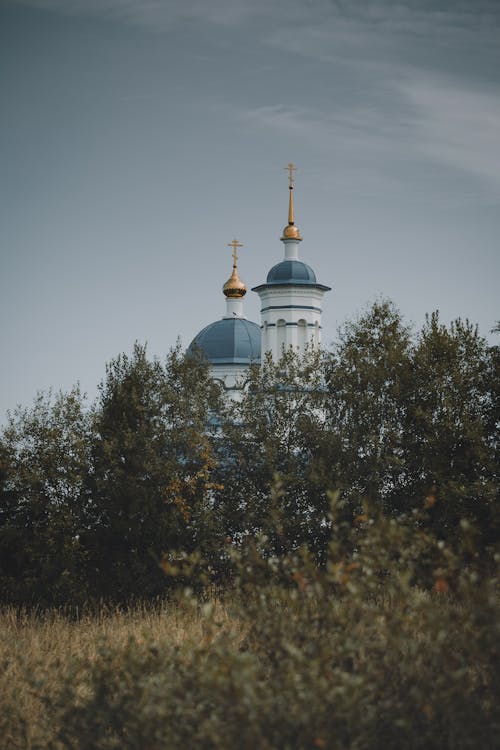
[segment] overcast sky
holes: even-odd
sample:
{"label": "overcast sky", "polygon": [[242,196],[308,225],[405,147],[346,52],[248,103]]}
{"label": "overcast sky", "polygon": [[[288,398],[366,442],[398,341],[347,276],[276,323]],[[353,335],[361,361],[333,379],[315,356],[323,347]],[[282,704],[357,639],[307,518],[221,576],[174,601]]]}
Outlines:
{"label": "overcast sky", "polygon": [[[231,272],[231,250],[225,245],[235,237],[242,243],[240,274],[250,290],[283,255],[279,238],[287,216],[287,176],[283,168],[290,160],[298,165],[295,195],[297,223],[302,233],[301,256],[333,290],[324,297],[323,343],[335,340],[337,327],[381,295],[392,299],[408,320],[420,327],[427,312],[439,309],[444,321],[468,316],[492,342],[491,328],[500,317],[500,4],[499,0],[344,0],[0,0],[0,421],[17,403],[30,404],[38,389],[69,389],[77,380],[93,399],[106,362],[138,341],[148,342],[149,352],[163,357],[179,336],[185,347],[202,327],[224,315],[221,287]],[[244,301],[247,317],[259,322],[258,296],[249,291]]]}

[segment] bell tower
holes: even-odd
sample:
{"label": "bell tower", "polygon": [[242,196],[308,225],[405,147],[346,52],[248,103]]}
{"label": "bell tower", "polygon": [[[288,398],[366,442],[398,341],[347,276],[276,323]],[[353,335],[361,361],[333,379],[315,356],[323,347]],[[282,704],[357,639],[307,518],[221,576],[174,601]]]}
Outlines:
{"label": "bell tower", "polygon": [[299,243],[303,240],[295,223],[293,192],[295,166],[291,163],[285,168],[289,173],[289,190],[288,223],[284,229],[281,239],[284,245],[284,259],[269,271],[266,282],[251,289],[259,295],[261,303],[262,360],[269,351],[274,361],[278,361],[284,350],[291,348],[303,355],[308,347],[319,346],[321,339],[321,329],[322,299],[325,292],[330,291],[330,287],[318,283],[313,269],[299,259]]}

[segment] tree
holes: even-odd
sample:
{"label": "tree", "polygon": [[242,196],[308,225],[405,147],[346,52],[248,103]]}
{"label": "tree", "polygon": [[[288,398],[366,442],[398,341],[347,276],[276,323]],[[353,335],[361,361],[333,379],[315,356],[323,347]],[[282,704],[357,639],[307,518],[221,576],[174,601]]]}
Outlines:
{"label": "tree", "polygon": [[327,494],[332,478],[324,469],[325,450],[332,450],[331,440],[336,437],[325,433],[324,407],[325,390],[323,358],[322,352],[312,351],[301,357],[290,350],[285,352],[277,364],[268,356],[260,368],[252,368],[247,385],[240,402],[231,405],[224,424],[219,469],[223,491],[219,493],[217,503],[223,514],[227,535],[237,540],[261,532],[267,535],[270,553],[283,553],[304,544],[317,551],[324,549],[328,528],[328,503]]}
{"label": "tree", "polygon": [[359,512],[362,502],[372,502],[389,511],[395,498],[401,491],[406,479],[404,456],[406,399],[411,378],[411,335],[400,314],[391,302],[380,300],[354,322],[349,322],[341,329],[339,340],[327,364],[326,381],[328,385],[328,398],[326,402],[326,414],[330,435],[335,436],[339,444],[338,452],[330,457],[330,464],[340,483],[344,500],[354,513]]}
{"label": "tree", "polygon": [[158,564],[163,555],[172,549],[191,549],[203,543],[202,524],[210,509],[209,499],[213,459],[209,436],[208,415],[217,407],[218,389],[209,376],[207,365],[198,359],[181,354],[179,347],[170,352],[164,367],[158,360],[148,361],[145,348],[136,344],[132,356],[121,355],[108,365],[94,419],[95,441],[92,453],[92,472],[88,478],[87,494],[93,509],[93,521],[85,537],[94,570],[92,588],[103,596],[121,600],[132,595],[147,597],[164,591],[166,580]]}
{"label": "tree", "polygon": [[303,360],[290,349],[276,365],[268,358],[261,368],[253,368],[241,402],[231,407],[223,428],[222,453],[219,470],[224,489],[217,498],[228,536],[238,539],[261,531],[267,535],[270,551],[281,553],[305,544],[323,560],[330,532],[328,491],[340,491],[339,501],[345,517],[360,515],[367,504],[391,516],[426,505],[429,526],[439,537],[459,541],[462,518],[475,524],[485,544],[494,540],[498,532],[498,490],[499,362],[498,347],[488,347],[473,325],[456,320],[449,328],[441,324],[436,312],[415,336],[392,303],[380,300],[356,320],[345,324],[333,352],[310,352]]}
{"label": "tree", "polygon": [[332,465],[340,478],[343,498],[353,513],[360,512],[363,502],[375,504],[386,513],[394,515],[426,504],[435,533],[444,538],[460,538],[460,520],[466,518],[477,525],[485,541],[493,539],[498,531],[498,429],[499,425],[498,392],[498,349],[490,348],[471,323],[457,320],[448,327],[442,324],[437,312],[430,316],[421,330],[414,337],[391,302],[377,302],[366,314],[343,328],[328,367],[329,398],[326,404],[331,435],[338,433],[340,450]]}
{"label": "tree", "polygon": [[84,523],[83,483],[89,469],[91,434],[89,414],[79,389],[75,388],[67,394],[39,394],[32,409],[18,407],[10,416],[0,439],[0,476],[1,498],[0,521],[0,580],[2,600],[12,602],[60,603],[86,597],[85,553],[80,537]]}
{"label": "tree", "polygon": [[498,497],[498,355],[478,333],[477,327],[466,321],[456,320],[448,327],[442,324],[437,312],[429,317],[419,334],[412,351],[410,391],[405,416],[405,461],[407,468],[406,504],[427,498],[427,504],[431,507],[435,532],[445,537],[457,535],[461,519],[467,518],[480,528],[485,540],[491,540],[497,517],[496,504]]}
{"label": "tree", "polygon": [[329,513],[332,492],[336,492],[336,514],[348,522],[363,517],[366,504],[388,517],[425,505],[428,530],[453,543],[462,542],[463,521],[474,526],[481,545],[493,545],[500,532],[498,485],[500,405],[500,347],[489,347],[473,325],[459,320],[445,327],[435,312],[418,333],[413,335],[392,303],[380,300],[355,321],[345,324],[333,352],[310,351],[302,358],[289,349],[276,364],[268,356],[261,367],[251,367],[240,401],[225,401],[219,385],[211,377],[207,361],[174,348],[163,363],[148,359],[145,347],[136,344],[131,356],[121,355],[109,364],[95,404],[88,410],[78,389],[54,397],[41,394],[31,409],[16,409],[0,437],[0,595],[4,601],[56,603],[102,597],[122,601],[132,597],[149,597],[163,592],[173,579],[163,575],[179,568],[173,560],[192,553],[210,562],[214,572],[224,573],[228,546],[260,534],[260,547],[273,557],[307,546],[317,562],[324,562],[333,531]]}

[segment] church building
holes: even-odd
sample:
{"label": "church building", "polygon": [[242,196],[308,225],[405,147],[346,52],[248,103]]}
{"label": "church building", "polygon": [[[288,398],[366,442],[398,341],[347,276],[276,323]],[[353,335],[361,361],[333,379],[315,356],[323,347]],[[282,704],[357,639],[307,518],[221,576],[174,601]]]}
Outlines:
{"label": "church building", "polygon": [[284,245],[284,258],[270,269],[265,282],[253,288],[261,300],[261,325],[244,318],[243,299],[247,291],[246,287],[239,277],[237,266],[237,248],[243,246],[235,240],[228,245],[233,248],[233,271],[222,290],[226,298],[226,312],[222,319],[212,323],[201,330],[189,345],[188,352],[199,350],[209,361],[213,378],[221,382],[230,395],[235,397],[245,387],[245,376],[251,364],[259,364],[269,352],[274,361],[278,361],[284,350],[291,348],[303,355],[307,348],[320,346],[321,332],[322,297],[331,287],[318,283],[313,269],[299,258],[299,243],[303,240],[295,223],[293,194],[295,166],[290,163],[287,168],[289,172],[289,192],[288,225],[284,228],[281,240]]}

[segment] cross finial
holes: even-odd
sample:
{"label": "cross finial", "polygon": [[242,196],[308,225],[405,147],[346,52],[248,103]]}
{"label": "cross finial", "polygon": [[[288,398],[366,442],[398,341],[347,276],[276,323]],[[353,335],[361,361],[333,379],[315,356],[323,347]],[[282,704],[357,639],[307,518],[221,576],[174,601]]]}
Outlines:
{"label": "cross finial", "polygon": [[291,161],[284,169],[288,171],[289,173],[289,187],[293,189],[293,179],[294,181],[293,172],[298,170],[297,169],[297,168]]}
{"label": "cross finial", "polygon": [[232,239],[234,240],[226,246],[233,247],[233,267],[236,268],[237,260],[237,248],[242,247],[243,247],[243,244],[239,243],[236,239]]}
{"label": "cross finial", "polygon": [[293,198],[293,187],[294,177],[293,172],[297,170],[296,166],[291,162],[284,168],[289,172],[289,199],[288,222],[288,227],[285,227],[282,239],[289,240],[291,239],[300,241],[301,239],[299,231],[295,224]]}

